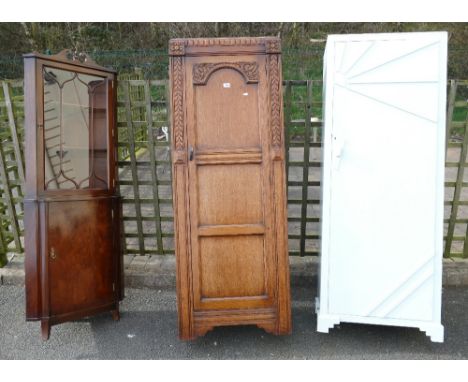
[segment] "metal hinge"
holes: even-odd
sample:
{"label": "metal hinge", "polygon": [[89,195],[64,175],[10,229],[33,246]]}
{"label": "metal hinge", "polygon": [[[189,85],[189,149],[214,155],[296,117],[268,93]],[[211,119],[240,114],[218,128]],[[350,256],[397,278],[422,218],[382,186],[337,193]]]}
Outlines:
{"label": "metal hinge", "polygon": [[115,291],[115,283],[113,283],[112,286],[112,290]]}
{"label": "metal hinge", "polygon": [[111,216],[113,220],[114,218],[114,211],[112,208],[111,212]]}

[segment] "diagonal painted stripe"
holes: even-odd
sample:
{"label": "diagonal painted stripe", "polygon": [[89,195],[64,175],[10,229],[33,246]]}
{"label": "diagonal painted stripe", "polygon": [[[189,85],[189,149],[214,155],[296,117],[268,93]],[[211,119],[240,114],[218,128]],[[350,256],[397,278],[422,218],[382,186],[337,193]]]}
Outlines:
{"label": "diagonal painted stripe", "polygon": [[398,60],[409,56],[417,52],[419,52],[433,46],[440,43],[437,41],[431,43],[427,45],[425,45],[417,49],[396,57],[390,60],[375,66],[352,76],[348,78],[351,79],[373,71],[379,68],[394,62]]}
{"label": "diagonal painted stripe", "polygon": [[338,83],[335,83],[335,85],[354,93],[360,95],[369,99],[374,100],[374,101],[404,112],[432,123],[437,123],[437,121],[431,119],[426,117],[410,111],[391,104],[371,96],[365,94]]}
{"label": "diagonal painted stripe", "polygon": [[[423,274],[427,267],[432,264],[434,257],[434,256],[428,259],[414,270],[396,287],[388,293],[387,293],[385,297],[373,307],[367,310],[366,316],[375,316],[377,311],[383,308],[392,301],[390,301],[397,293],[402,291],[402,289],[416,277],[422,273]],[[433,269],[430,273],[432,274]]]}
{"label": "diagonal painted stripe", "polygon": [[421,81],[417,80],[419,81],[385,81],[375,82],[377,81],[367,82],[363,81],[357,82],[347,82],[348,85],[374,85],[393,84],[397,84],[395,85],[402,84],[416,84],[414,83],[421,84],[434,84],[440,82],[437,80],[425,80]]}
{"label": "diagonal painted stripe", "polygon": [[375,41],[373,41],[369,46],[368,48],[364,50],[364,51],[355,61],[346,71],[344,74],[346,75],[361,61],[363,57],[365,57],[370,50],[375,46]]}
{"label": "diagonal painted stripe", "polygon": [[405,301],[424,285],[428,281],[432,279],[433,275],[433,269],[429,272],[415,282],[412,287],[407,289],[406,292],[401,295],[399,299],[392,304],[389,304],[385,310],[381,313],[381,317],[387,317],[397,309]]}
{"label": "diagonal painted stripe", "polygon": [[345,43],[344,46],[343,52],[341,56],[340,63],[338,69],[339,72],[342,71],[342,70],[345,60],[347,52],[348,43]]}

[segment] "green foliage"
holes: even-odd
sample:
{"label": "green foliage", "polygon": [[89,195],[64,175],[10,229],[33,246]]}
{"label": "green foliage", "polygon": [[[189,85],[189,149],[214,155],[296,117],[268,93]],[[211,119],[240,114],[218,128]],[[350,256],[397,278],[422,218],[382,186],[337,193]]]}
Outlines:
{"label": "green foliage", "polygon": [[383,32],[398,32],[444,30],[449,31],[449,78],[468,78],[468,23],[280,23],[151,23],[97,23],[87,22],[69,23],[24,22],[20,23],[0,23],[0,79],[22,78],[23,74],[21,54],[32,51],[56,53],[65,48],[88,52],[100,64],[113,67],[121,73],[132,73],[134,68],[141,68],[145,78],[167,78],[167,46],[170,38],[181,37],[211,37],[276,35],[282,37],[283,53],[283,67],[284,79],[320,79],[324,44],[327,34]]}

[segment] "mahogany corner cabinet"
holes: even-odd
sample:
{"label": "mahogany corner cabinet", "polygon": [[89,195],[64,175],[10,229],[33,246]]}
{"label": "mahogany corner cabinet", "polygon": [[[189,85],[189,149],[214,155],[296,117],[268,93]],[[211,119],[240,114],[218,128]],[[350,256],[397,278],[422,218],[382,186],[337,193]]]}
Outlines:
{"label": "mahogany corner cabinet", "polygon": [[120,242],[120,227],[121,205],[116,182],[117,173],[116,168],[116,72],[93,63],[87,56],[69,51],[64,51],[54,56],[33,53],[24,55],[25,85],[25,121],[26,189],[24,202],[26,315],[27,321],[40,320],[43,340],[49,338],[51,325],[80,318],[111,310],[114,319],[119,320],[119,302],[123,297],[122,260]]}
{"label": "mahogany corner cabinet", "polygon": [[172,39],[169,45],[171,93],[173,186],[179,329],[180,338],[186,340],[194,339],[217,326],[238,325],[256,325],[273,334],[290,334],[291,327],[285,174],[285,156],[282,105],[282,84],[280,50],[280,39],[271,37],[244,38]]}

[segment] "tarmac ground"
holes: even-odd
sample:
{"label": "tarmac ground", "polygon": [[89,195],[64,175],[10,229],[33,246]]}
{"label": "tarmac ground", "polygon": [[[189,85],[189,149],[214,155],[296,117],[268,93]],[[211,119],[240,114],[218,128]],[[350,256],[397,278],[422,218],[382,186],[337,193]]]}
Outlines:
{"label": "tarmac ground", "polygon": [[109,313],[52,327],[50,340],[42,341],[40,333],[40,324],[36,322],[26,322],[24,317],[24,288],[20,286],[1,285],[0,290],[0,359],[468,359],[468,287],[445,287],[443,293],[443,323],[445,327],[445,340],[444,344],[434,343],[422,332],[414,328],[408,328],[354,324],[341,324],[326,334],[316,332],[316,319],[313,300],[316,294],[315,288],[303,286],[292,288],[292,313],[293,335],[275,337],[254,326],[218,327],[203,337],[191,342],[179,341],[177,333],[176,295],[174,290],[163,290],[126,288],[126,296],[121,305],[121,321],[114,322]]}

